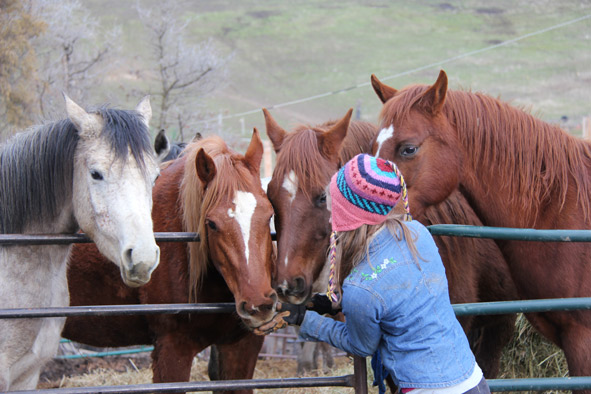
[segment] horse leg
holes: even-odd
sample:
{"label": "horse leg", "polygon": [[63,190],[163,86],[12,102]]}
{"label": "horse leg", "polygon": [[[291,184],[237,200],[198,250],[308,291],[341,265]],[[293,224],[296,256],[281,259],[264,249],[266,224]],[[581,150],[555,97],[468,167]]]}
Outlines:
{"label": "horse leg", "polygon": [[323,366],[325,371],[331,370],[334,366],[335,364],[333,354],[333,350],[331,346],[327,343],[323,342],[321,342],[317,344],[321,349],[323,357]]}
{"label": "horse leg", "polygon": [[[208,367],[209,376],[211,380],[237,380],[252,379],[259,353],[262,347],[264,340],[264,336],[259,336],[249,332],[236,342],[231,343],[217,344],[211,347],[211,351],[210,360]],[[221,391],[221,393],[228,394],[253,394],[252,390],[238,390],[234,391]]]}
{"label": "horse leg", "polygon": [[297,375],[299,376],[303,375],[308,372],[318,369],[317,360],[317,342],[302,342],[297,356]]}
{"label": "horse leg", "polygon": [[196,355],[202,348],[184,336],[178,333],[171,332],[157,337],[152,354],[153,383],[178,382],[188,382],[190,378],[191,367],[193,360]]}

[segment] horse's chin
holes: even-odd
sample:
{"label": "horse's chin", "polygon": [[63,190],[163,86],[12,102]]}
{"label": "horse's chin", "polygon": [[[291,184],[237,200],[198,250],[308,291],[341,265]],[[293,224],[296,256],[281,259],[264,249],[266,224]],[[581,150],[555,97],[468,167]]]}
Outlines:
{"label": "horse's chin", "polygon": [[277,314],[277,312],[272,313],[274,314],[269,314],[264,320],[258,319],[260,318],[254,319],[255,318],[248,319],[242,318],[242,320],[244,324],[250,331],[254,331],[259,328],[268,324],[272,321]]}
{"label": "horse's chin", "polygon": [[291,294],[286,294],[279,292],[278,293],[278,297],[280,302],[285,303],[295,304],[297,305],[306,303],[311,297],[311,290],[309,289],[304,292],[305,293],[295,294],[297,295]]}
{"label": "horse's chin", "polygon": [[121,277],[125,285],[129,287],[134,288],[140,287],[146,284],[150,281],[151,275],[146,278],[132,278],[128,277],[124,270],[121,273]]}

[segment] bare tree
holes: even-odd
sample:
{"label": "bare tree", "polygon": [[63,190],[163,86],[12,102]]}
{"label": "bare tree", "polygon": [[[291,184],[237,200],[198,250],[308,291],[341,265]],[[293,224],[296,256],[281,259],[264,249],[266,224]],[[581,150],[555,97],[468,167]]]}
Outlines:
{"label": "bare tree", "polygon": [[[195,109],[198,104],[198,100],[220,86],[226,79],[227,62],[231,58],[219,55],[211,39],[195,44],[188,44],[187,39],[187,26],[191,23],[190,19],[180,20],[179,15],[183,14],[175,2],[157,2],[149,8],[142,8],[138,1],[137,8],[141,22],[148,31],[151,39],[152,53],[156,67],[150,74],[153,84],[151,95],[160,99],[159,107],[157,111],[158,120],[155,126],[159,129],[173,127],[178,128],[181,140],[185,140],[183,133],[187,124],[194,122],[200,114]],[[187,138],[192,138],[192,133]]]}
{"label": "bare tree", "polygon": [[29,5],[17,0],[0,0],[0,129],[0,138],[10,135],[9,129],[18,129],[30,125],[35,117],[35,98],[32,92],[37,76],[35,72],[37,59],[35,51],[31,44],[32,39],[43,32],[46,27],[44,23],[31,14]]}
{"label": "bare tree", "polygon": [[116,39],[119,30],[115,29],[107,31],[102,29],[97,20],[92,18],[91,14],[79,0],[32,0],[34,11],[38,18],[46,22],[48,27],[46,33],[38,38],[34,43],[38,53],[39,67],[38,71],[41,81],[38,86],[38,104],[43,117],[53,116],[57,112],[62,113],[62,106],[61,92],[63,91],[83,102],[88,102],[90,93],[95,92],[109,71],[113,69],[115,63],[114,59],[118,48]]}

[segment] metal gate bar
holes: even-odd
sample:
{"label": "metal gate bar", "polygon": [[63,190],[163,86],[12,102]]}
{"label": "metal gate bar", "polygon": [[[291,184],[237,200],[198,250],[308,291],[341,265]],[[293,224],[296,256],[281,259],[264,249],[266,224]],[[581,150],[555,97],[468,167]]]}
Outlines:
{"label": "metal gate bar", "polygon": [[35,390],[15,391],[10,393],[31,394],[88,394],[143,393],[172,393],[190,391],[208,391],[231,390],[262,389],[287,388],[334,387],[353,387],[355,378],[354,375],[343,375],[345,376],[329,377],[295,378],[275,379],[230,380],[198,382],[168,383],[141,384],[137,385],[115,386],[105,386]]}

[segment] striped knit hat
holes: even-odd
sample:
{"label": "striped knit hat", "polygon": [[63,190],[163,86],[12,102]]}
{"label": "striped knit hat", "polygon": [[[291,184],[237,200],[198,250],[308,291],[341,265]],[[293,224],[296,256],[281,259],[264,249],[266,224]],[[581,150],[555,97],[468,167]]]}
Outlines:
{"label": "striped knit hat", "polygon": [[[403,193],[400,173],[394,164],[388,161],[365,154],[359,154],[348,162],[332,177],[330,186],[332,219],[332,231],[346,231],[353,230],[364,224],[379,224],[385,221],[388,214],[399,201]],[[408,205],[407,200],[404,195],[405,207]]]}
{"label": "striped knit hat", "polygon": [[354,230],[365,224],[373,225],[383,223],[390,212],[402,198],[406,213],[404,219],[408,221],[412,220],[408,205],[408,198],[404,178],[395,164],[391,162],[365,154],[359,154],[346,163],[332,178],[330,185],[332,229],[329,257],[330,261],[329,286],[327,294],[335,306],[338,302],[340,297],[336,284],[336,232]]}

